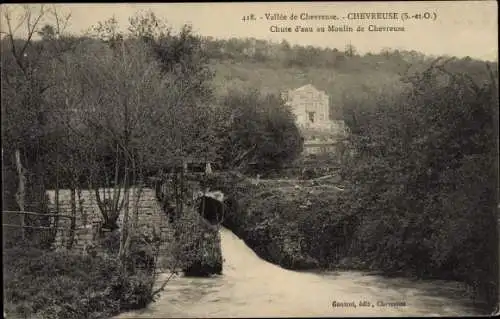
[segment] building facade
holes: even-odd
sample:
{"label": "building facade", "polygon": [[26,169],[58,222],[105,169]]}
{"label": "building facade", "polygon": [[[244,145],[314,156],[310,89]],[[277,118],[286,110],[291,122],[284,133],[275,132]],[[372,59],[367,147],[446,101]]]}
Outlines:
{"label": "building facade", "polygon": [[286,105],[289,105],[296,118],[296,122],[305,140],[304,149],[304,154],[337,153],[342,140],[347,134],[345,124],[343,120],[330,120],[330,114],[329,97],[325,92],[318,90],[313,85],[306,85],[296,89],[287,91],[282,93],[282,97],[285,101]]}
{"label": "building facade", "polygon": [[282,97],[291,108],[296,117],[297,124],[300,128],[317,127],[317,128],[324,127],[328,127],[332,124],[329,118],[329,97],[325,92],[318,90],[311,85],[306,85],[296,89],[282,93]]}

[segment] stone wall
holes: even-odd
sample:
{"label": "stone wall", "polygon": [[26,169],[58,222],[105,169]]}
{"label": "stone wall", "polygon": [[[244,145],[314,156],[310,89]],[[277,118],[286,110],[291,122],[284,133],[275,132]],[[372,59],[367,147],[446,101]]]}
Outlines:
{"label": "stone wall", "polygon": [[[198,183],[194,182],[188,186],[189,194],[185,204],[183,214],[170,222],[157,201],[154,190],[145,187],[139,194],[137,189],[130,189],[129,212],[129,221],[135,224],[139,234],[151,238],[153,234],[159,235],[161,240],[159,256],[159,268],[168,269],[176,268],[182,270],[186,275],[197,276],[207,276],[213,274],[220,274],[222,270],[222,256],[218,226],[212,225],[199,214],[195,204],[200,189]],[[103,220],[94,193],[84,189],[81,193],[81,201],[76,195],[76,222],[74,239],[71,250],[82,253],[87,253],[91,251],[102,253],[106,251],[103,241],[112,242],[114,247],[119,244],[119,237],[123,220],[123,208],[117,222],[119,228],[110,233],[102,234],[99,230]],[[57,250],[67,249],[71,234],[71,219],[59,217],[57,233],[53,248]],[[59,194],[59,215],[71,215],[70,190],[61,190]],[[49,200],[51,208],[55,210],[55,191],[48,191]],[[113,190],[99,190],[103,192]]]}
{"label": "stone wall", "polygon": [[[136,222],[140,233],[145,234],[159,233],[164,243],[170,238],[171,232],[167,223],[166,217],[156,200],[153,189],[145,188],[139,193],[137,188],[132,188],[129,194],[129,222]],[[96,245],[96,239],[103,219],[99,209],[94,191],[82,190],[80,200],[76,194],[76,220],[75,235],[72,249],[86,253],[88,247]],[[59,218],[58,225],[58,229],[54,246],[55,249],[66,249],[70,236],[71,220],[67,218]],[[71,215],[70,189],[59,190],[59,214],[64,215]],[[55,190],[48,190],[48,194],[51,208],[55,209],[56,205],[55,200]],[[123,208],[117,222],[120,229],[123,222]],[[113,192],[113,189],[99,189],[103,198],[103,192]],[[123,198],[124,194],[122,189],[120,198]],[[137,206],[137,214],[135,209]]]}

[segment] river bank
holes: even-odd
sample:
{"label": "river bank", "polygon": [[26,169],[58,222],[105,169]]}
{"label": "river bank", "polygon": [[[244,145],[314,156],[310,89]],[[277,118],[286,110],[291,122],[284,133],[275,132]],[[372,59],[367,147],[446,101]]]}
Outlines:
{"label": "river bank", "polygon": [[[4,302],[8,318],[32,317],[37,318],[107,318],[122,312],[145,307],[154,300],[156,288],[152,288],[157,273],[171,269],[195,276],[204,276],[208,273],[219,272],[222,267],[219,232],[205,224],[194,209],[185,209],[185,213],[173,223],[166,222],[166,216],[155,199],[153,189],[141,189],[142,199],[137,207],[141,208],[139,221],[130,236],[130,245],[125,263],[119,259],[120,240],[122,228],[111,231],[97,231],[88,238],[77,238],[72,248],[42,249],[32,242],[17,241],[16,246],[6,246],[3,251],[4,267]],[[89,204],[76,207],[88,213],[100,214],[99,209],[88,191],[82,191],[82,197]],[[69,191],[62,190],[59,199],[60,208],[68,201]],[[85,247],[85,250],[75,249],[76,244]],[[79,218],[75,224],[81,224]]]}
{"label": "river bank", "polygon": [[154,282],[154,277],[144,269],[126,273],[121,269],[119,259],[111,256],[86,256],[69,251],[49,251],[27,247],[5,248],[3,252],[4,268],[4,304],[5,318],[107,318],[118,313],[146,307],[153,299],[151,288]]}
{"label": "river bank", "polygon": [[[375,271],[387,277],[405,277],[412,280],[421,279],[463,281],[476,306],[484,314],[490,314],[489,307],[485,301],[483,287],[471,285],[464,280],[463,269],[470,266],[462,261],[457,272],[449,270],[450,265],[457,262],[452,259],[444,260],[440,263],[426,262],[426,256],[412,263],[412,255],[419,256],[420,252],[408,241],[407,248],[399,253],[388,250],[366,254],[362,245],[367,239],[364,233],[374,234],[368,227],[379,227],[377,223],[369,224],[361,215],[352,214],[351,206],[356,204],[355,198],[346,194],[350,190],[337,187],[328,179],[317,181],[283,180],[277,181],[256,181],[234,175],[212,180],[212,186],[223,191],[227,195],[224,225],[230,229],[248,245],[261,258],[289,270],[328,271]],[[418,241],[419,233],[414,233],[408,240]],[[379,239],[373,237],[374,241],[383,240],[383,231]]]}
{"label": "river bank", "polygon": [[329,179],[309,180],[284,179],[280,180],[252,180],[233,175],[212,181],[215,188],[224,190],[227,196],[224,226],[230,229],[262,258],[286,269],[295,270],[359,270],[368,271],[373,270],[359,258],[348,255],[357,222],[356,217],[343,210],[342,195],[344,189],[336,184],[332,184],[332,180],[339,180],[334,176]]}

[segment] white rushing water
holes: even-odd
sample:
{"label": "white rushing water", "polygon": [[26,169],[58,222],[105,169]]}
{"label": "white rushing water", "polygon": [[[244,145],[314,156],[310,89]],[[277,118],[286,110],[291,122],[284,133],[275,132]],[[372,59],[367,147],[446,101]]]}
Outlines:
{"label": "white rushing water", "polygon": [[[463,288],[459,283],[440,281],[417,281],[401,278],[390,278],[353,271],[318,273],[298,272],[286,270],[261,259],[241,240],[224,227],[221,231],[222,250],[225,260],[223,268],[224,274],[211,278],[197,278],[175,277],[169,282],[160,298],[145,309],[122,314],[116,318],[211,317],[227,317],[330,316],[453,316],[474,314]],[[357,306],[332,307],[334,301],[339,305],[346,303],[353,303]],[[169,275],[163,274],[160,282]]]}

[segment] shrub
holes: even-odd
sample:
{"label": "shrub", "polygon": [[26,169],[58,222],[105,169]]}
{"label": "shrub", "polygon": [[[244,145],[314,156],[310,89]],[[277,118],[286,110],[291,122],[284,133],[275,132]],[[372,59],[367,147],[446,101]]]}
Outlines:
{"label": "shrub", "polygon": [[133,234],[131,238],[130,249],[128,257],[128,267],[129,271],[135,272],[139,270],[151,275],[155,271],[161,238],[154,232],[148,235],[139,233]]}
{"label": "shrub", "polygon": [[174,246],[174,254],[178,261],[177,266],[183,270],[185,275],[190,276],[207,276],[215,274],[221,274],[222,270],[222,253],[220,243],[220,238],[217,227],[210,224],[194,210],[186,210],[174,224],[177,240]]}

